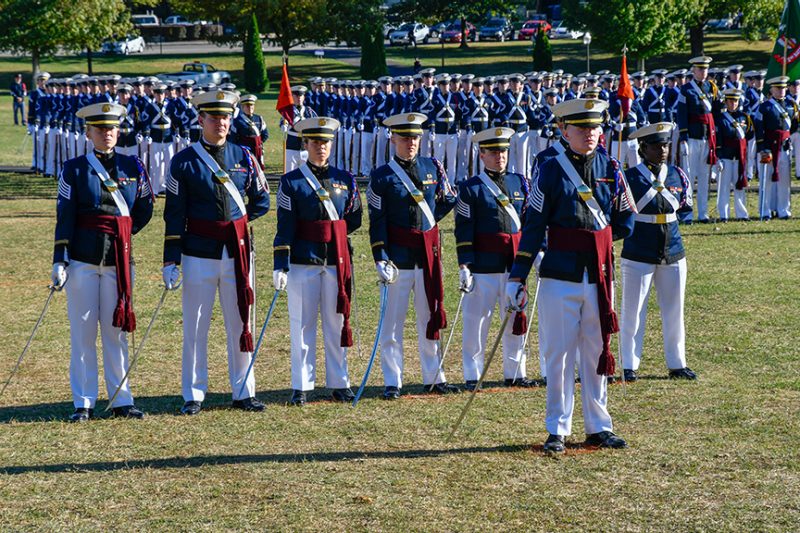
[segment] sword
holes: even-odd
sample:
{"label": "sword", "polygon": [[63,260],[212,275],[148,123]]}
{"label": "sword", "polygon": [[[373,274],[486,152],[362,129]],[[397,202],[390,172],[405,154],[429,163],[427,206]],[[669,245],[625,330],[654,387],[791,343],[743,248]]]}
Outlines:
{"label": "sword", "polygon": [[159,301],[152,316],[139,345],[135,350],[134,355],[126,372],[113,394],[110,398],[104,412],[106,412],[112,408],[113,403],[133,370],[138,360],[139,355],[146,342],[155,321],[169,291],[169,289],[164,287]]}
{"label": "sword", "polygon": [[359,388],[351,406],[355,408],[365,388],[365,387],[378,350],[382,326],[386,311],[388,296],[388,283],[383,282],[381,285],[381,302],[378,326],[373,346],[368,365]]}
{"label": "sword", "polygon": [[[442,353],[437,371],[435,375],[442,371],[445,358],[449,348],[462,306],[464,297],[469,291],[463,288],[459,288],[461,293],[458,304],[454,320],[453,320],[445,347],[444,351]],[[431,393],[435,384],[432,383],[429,390]]]}
{"label": "sword", "polygon": [[446,440],[448,444],[460,426],[468,411],[470,406],[482,384],[488,372],[489,367],[501,341],[504,333],[505,328],[513,311],[511,308],[507,308],[497,336],[494,343],[491,351],[486,359],[483,371],[475,387],[472,391],[468,400],[461,412],[459,417]]}
{"label": "sword", "polygon": [[241,386],[238,396],[241,398],[246,386],[247,380],[253,368],[256,358],[264,337],[267,326],[273,313],[279,295],[281,291],[275,290],[267,315],[263,325],[249,365]]}
{"label": "sword", "polygon": [[256,261],[255,238],[254,230],[252,226],[250,228],[250,243],[251,247],[250,262],[251,284],[253,292],[253,302],[250,308],[250,327],[251,331],[254,330],[256,323],[257,298],[256,283]]}
{"label": "sword", "polygon": [[61,288],[57,288],[51,284],[49,287],[50,290],[42,311],[40,315],[16,364],[8,378],[0,391],[0,397],[1,397],[14,376],[17,372],[25,355],[27,352],[31,344],[35,334],[39,327],[43,319],[55,292],[62,290]]}

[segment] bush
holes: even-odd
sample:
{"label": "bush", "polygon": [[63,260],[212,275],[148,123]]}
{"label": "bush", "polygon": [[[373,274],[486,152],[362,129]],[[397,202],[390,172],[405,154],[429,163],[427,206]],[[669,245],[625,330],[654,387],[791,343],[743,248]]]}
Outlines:
{"label": "bush", "polygon": [[368,26],[366,24],[362,35],[360,72],[362,79],[375,79],[388,73],[386,60],[383,33],[383,29],[381,25]]}
{"label": "bush", "polygon": [[251,92],[264,92],[268,86],[268,81],[261,43],[261,39],[255,14],[253,14],[248,28],[245,35],[245,40],[243,48],[244,60],[244,74],[245,88]]}
{"label": "bush", "polygon": [[537,31],[533,54],[534,69],[538,71],[548,71],[552,70],[553,64],[552,55],[552,51],[548,36],[545,31]]}

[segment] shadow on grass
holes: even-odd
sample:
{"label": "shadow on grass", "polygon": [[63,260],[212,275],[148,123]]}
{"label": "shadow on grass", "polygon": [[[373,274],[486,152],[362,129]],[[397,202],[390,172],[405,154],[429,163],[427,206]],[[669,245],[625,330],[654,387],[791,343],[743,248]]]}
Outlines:
{"label": "shadow on grass", "polygon": [[17,475],[32,473],[67,473],[100,472],[146,468],[157,469],[194,468],[206,466],[221,466],[238,464],[332,462],[384,459],[420,459],[456,455],[499,453],[516,453],[533,450],[530,445],[500,445],[496,446],[480,446],[444,449],[427,449],[380,451],[352,451],[308,453],[226,455],[217,455],[147,459],[123,461],[111,461],[87,463],[68,463],[44,465],[14,466],[0,468],[0,474]]}

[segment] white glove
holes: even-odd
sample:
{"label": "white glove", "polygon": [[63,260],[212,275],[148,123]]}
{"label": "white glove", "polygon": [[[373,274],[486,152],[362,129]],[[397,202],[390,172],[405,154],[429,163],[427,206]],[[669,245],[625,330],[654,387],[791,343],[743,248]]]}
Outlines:
{"label": "white glove", "polygon": [[167,265],[162,268],[162,277],[165,287],[169,290],[173,290],[177,289],[180,285],[179,281],[180,277],[180,270],[179,266],[175,264],[170,264],[172,265]]}
{"label": "white glove", "polygon": [[289,127],[288,124],[284,123],[280,125],[280,127],[281,131],[285,133],[289,131]]}
{"label": "white glove", "polygon": [[534,259],[533,264],[533,266],[537,273],[537,275],[539,274],[540,268],[545,252],[541,250],[540,250]]}
{"label": "white glove", "polygon": [[623,125],[618,123],[614,123],[612,126],[613,131],[617,132],[621,132],[623,129]]}
{"label": "white glove", "polygon": [[148,145],[152,145],[153,141],[152,137],[148,136],[146,140]]}
{"label": "white glove", "polygon": [[459,289],[465,292],[471,292],[474,283],[474,279],[472,274],[469,268],[465,265],[461,265],[459,271]]}
{"label": "white glove", "polygon": [[144,137],[140,134],[136,134],[136,140],[137,144],[142,144],[144,140]]}
{"label": "white glove", "polygon": [[376,269],[380,283],[393,283],[398,275],[396,267],[393,264],[386,261],[377,261],[376,264]]}
{"label": "white glove", "polygon": [[506,306],[514,311],[519,311],[523,309],[526,303],[527,297],[525,289],[522,283],[514,281],[508,281],[505,288],[506,300]]}
{"label": "white glove", "polygon": [[53,264],[51,276],[52,286],[57,290],[61,290],[65,284],[67,280],[67,272],[66,267],[64,262],[58,262]]}
{"label": "white glove", "polygon": [[34,131],[34,125],[29,123],[27,126],[27,134],[29,135],[33,135]]}
{"label": "white glove", "polygon": [[689,152],[688,147],[688,142],[686,141],[680,141],[679,144],[679,152],[683,161],[685,161],[688,156]]}
{"label": "white glove", "polygon": [[281,291],[285,290],[287,285],[288,279],[288,273],[281,269],[277,269],[273,271],[273,285],[276,290]]}

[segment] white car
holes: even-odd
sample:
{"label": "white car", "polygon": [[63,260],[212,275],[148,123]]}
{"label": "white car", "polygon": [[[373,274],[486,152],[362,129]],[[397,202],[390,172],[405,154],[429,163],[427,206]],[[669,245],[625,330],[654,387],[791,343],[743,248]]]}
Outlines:
{"label": "white car", "polygon": [[146,14],[142,15],[131,15],[130,19],[133,25],[137,27],[156,27],[160,25],[160,21],[158,17],[154,15],[150,14]]}
{"label": "white car", "polygon": [[564,26],[563,21],[556,24],[558,25],[554,24],[550,32],[550,39],[578,39],[583,36],[584,32],[575,30],[570,30]]}
{"label": "white car", "polygon": [[427,44],[429,39],[430,30],[427,25],[412,22],[401,25],[398,29],[391,32],[389,36],[390,45],[405,44],[410,44],[409,34],[413,32],[416,43],[423,43]]}
{"label": "white car", "polygon": [[191,26],[192,22],[188,21],[184,16],[178,15],[173,15],[168,17],[164,21],[164,25],[178,25]]}
{"label": "white car", "polygon": [[116,41],[107,41],[103,43],[101,50],[103,54],[115,54],[128,55],[134,53],[141,53],[145,51],[146,44],[143,37],[139,36],[128,36],[124,38]]}

